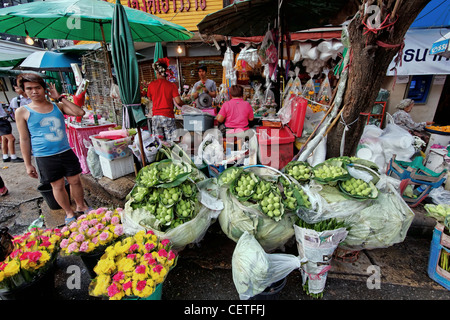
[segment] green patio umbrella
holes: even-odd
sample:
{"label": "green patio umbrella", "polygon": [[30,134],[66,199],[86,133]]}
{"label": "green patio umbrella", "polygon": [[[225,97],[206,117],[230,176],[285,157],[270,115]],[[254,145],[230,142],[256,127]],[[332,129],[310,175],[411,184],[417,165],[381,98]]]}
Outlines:
{"label": "green patio umbrella", "polygon": [[[97,0],[47,0],[27,3],[0,9],[0,29],[3,33],[41,38],[99,41],[111,42],[111,26],[114,8],[114,3]],[[194,35],[183,27],[142,11],[130,8],[124,8],[129,22],[132,39],[136,42],[151,42],[185,40],[189,39]]]}
{"label": "green patio umbrella", "polygon": [[141,159],[144,166],[145,164],[145,155],[143,151],[142,140],[140,129],[141,126],[145,125],[147,121],[141,101],[141,95],[140,91],[138,65],[130,28],[125,9],[121,4],[119,0],[116,0],[112,22],[111,33],[111,54],[119,88],[121,100],[123,105],[123,123],[125,128],[138,128],[138,132],[141,145]]}

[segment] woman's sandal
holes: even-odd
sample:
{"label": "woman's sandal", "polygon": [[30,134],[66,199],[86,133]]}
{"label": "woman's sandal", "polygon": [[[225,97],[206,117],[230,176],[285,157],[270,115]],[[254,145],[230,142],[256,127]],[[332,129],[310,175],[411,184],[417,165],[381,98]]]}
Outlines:
{"label": "woman's sandal", "polygon": [[67,225],[75,221],[76,221],[77,218],[75,216],[68,218],[66,216],[65,220],[65,224]]}

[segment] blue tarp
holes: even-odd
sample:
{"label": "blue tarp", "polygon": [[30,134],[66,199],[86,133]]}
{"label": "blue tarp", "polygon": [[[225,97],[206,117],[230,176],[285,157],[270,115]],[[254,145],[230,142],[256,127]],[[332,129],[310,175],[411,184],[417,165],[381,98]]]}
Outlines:
{"label": "blue tarp", "polygon": [[426,6],[419,14],[414,21],[410,27],[411,28],[433,28],[450,27],[450,0],[431,0]]}

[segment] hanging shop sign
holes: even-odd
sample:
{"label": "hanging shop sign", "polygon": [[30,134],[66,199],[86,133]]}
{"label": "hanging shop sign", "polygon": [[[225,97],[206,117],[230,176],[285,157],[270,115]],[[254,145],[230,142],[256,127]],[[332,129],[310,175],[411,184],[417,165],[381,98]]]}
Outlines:
{"label": "hanging shop sign", "polygon": [[[182,26],[192,32],[198,31],[197,24],[207,15],[223,8],[223,0],[120,0],[123,5],[137,10],[141,10],[169,21]],[[115,0],[108,0],[108,2],[115,2]]]}
{"label": "hanging shop sign", "polygon": [[[397,64],[397,75],[439,75],[450,74],[450,59],[430,53],[434,41],[440,37],[440,29],[412,29],[407,32],[404,40],[405,44],[402,54],[401,65]],[[387,71],[387,75],[391,76],[395,75],[394,67],[396,62],[392,61]]]}

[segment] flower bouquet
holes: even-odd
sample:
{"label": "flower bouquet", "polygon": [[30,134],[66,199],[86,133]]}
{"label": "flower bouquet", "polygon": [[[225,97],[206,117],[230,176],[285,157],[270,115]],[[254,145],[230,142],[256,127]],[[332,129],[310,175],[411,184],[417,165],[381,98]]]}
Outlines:
{"label": "flower bouquet", "polygon": [[106,248],[105,253],[98,262],[94,270],[97,275],[92,281],[89,287],[89,295],[98,297],[101,296],[106,296],[111,300],[146,298],[150,297],[156,290],[160,289],[170,269],[175,266],[177,258],[177,254],[171,250],[171,244],[169,240],[161,240],[151,231],[139,231],[132,237],[128,237]]}
{"label": "flower bouquet", "polygon": [[90,276],[94,279],[95,275],[93,269],[99,259],[104,252],[105,248],[121,237],[124,233],[120,214],[123,208],[118,208],[113,211],[103,207],[89,211],[87,214],[80,215],[77,220],[67,226],[63,227],[61,231],[63,236],[60,244],[62,256],[73,255],[78,255],[83,262]]}
{"label": "flower bouquet", "polygon": [[10,254],[4,261],[0,262],[0,294],[11,292],[19,290],[25,286],[38,280],[46,274],[48,270],[53,267],[57,254],[61,237],[61,233],[60,229],[45,229],[34,228],[22,235],[14,236],[12,241],[14,246],[13,250]]}
{"label": "flower bouquet", "polygon": [[87,214],[80,215],[77,220],[61,229],[62,237],[60,245],[62,255],[69,255],[74,254],[78,255],[99,253],[104,251],[105,247],[118,238],[123,235],[123,228],[121,222],[120,213],[123,208],[118,208],[113,211],[103,207],[89,211]]}

